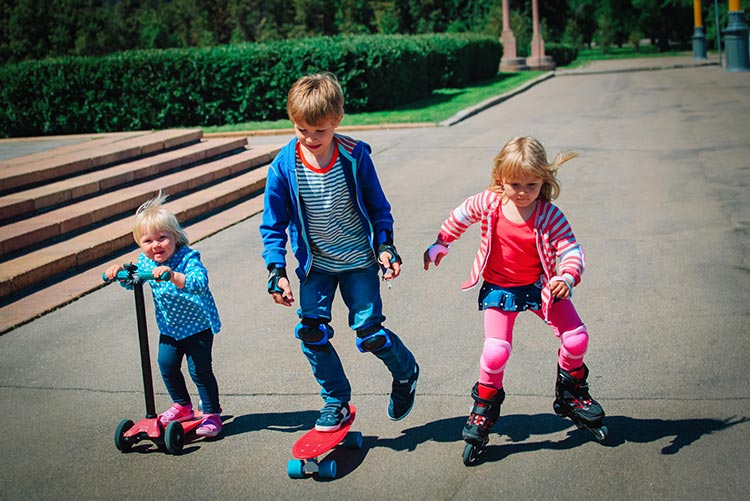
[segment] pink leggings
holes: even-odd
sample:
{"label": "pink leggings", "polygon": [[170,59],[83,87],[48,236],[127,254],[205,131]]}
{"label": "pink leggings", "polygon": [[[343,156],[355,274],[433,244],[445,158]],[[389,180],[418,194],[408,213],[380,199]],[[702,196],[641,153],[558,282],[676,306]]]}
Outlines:
{"label": "pink leggings", "polygon": [[[497,308],[486,308],[484,312],[484,323],[485,339],[482,354],[480,360],[480,375],[479,382],[499,389],[503,387],[503,378],[505,366],[512,350],[512,341],[513,329],[516,318],[520,312],[510,312],[501,310]],[[586,328],[570,300],[561,300],[552,304],[549,317],[549,324],[561,343],[558,361],[561,368],[565,370],[575,369],[583,365],[583,358],[587,349],[589,337]],[[542,319],[542,310],[530,310]]]}

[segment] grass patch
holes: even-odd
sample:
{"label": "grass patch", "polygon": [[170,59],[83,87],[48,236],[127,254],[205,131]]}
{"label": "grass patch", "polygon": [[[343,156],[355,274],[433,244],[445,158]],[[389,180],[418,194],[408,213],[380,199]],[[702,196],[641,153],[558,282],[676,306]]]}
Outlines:
{"label": "grass patch", "polygon": [[644,45],[637,51],[632,47],[610,47],[606,53],[602,53],[601,49],[585,49],[579,50],[577,59],[565,68],[577,68],[585,65],[593,61],[600,60],[633,59],[631,58],[652,58],[684,55],[685,51],[678,50],[666,52],[659,52],[658,46],[650,45]]}
{"label": "grass patch", "polygon": [[[463,88],[434,90],[431,97],[388,111],[346,114],[341,125],[346,126],[377,125],[387,123],[413,123],[417,122],[438,123],[447,119],[464,109],[516,88],[544,73],[540,71],[529,71],[517,73],[500,73],[494,78]],[[202,127],[206,133],[287,129],[292,127],[287,118],[273,121],[254,121],[230,125]]]}
{"label": "grass patch", "polygon": [[[464,88],[435,89],[430,97],[392,110],[364,113],[346,114],[341,124],[343,126],[357,126],[404,123],[431,123],[436,124],[448,119],[460,111],[517,88],[525,83],[542,75],[544,71],[527,71],[516,73],[500,73],[495,77]],[[603,55],[600,49],[582,49],[577,59],[565,68],[576,68],[587,64],[594,60],[673,56],[684,55],[685,51],[659,52],[657,46],[641,46],[637,53],[633,47],[611,48]],[[256,121],[227,125],[202,127],[206,133],[213,133],[289,129],[292,126],[288,119],[281,119],[272,121]]]}

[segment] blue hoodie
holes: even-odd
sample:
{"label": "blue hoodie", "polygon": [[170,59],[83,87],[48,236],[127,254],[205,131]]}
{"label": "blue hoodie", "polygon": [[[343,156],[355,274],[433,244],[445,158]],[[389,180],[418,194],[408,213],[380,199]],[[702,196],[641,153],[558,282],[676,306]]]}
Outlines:
{"label": "blue hoodie", "polygon": [[[264,247],[263,256],[266,266],[286,267],[287,228],[292,250],[299,264],[296,273],[302,283],[306,278],[312,264],[308,230],[307,215],[301,203],[296,172],[296,151],[297,137],[283,147],[270,166],[265,187],[264,209],[260,231]],[[379,245],[386,242],[393,243],[393,219],[390,206],[381,187],[370,154],[372,149],[367,143],[335,133],[335,140],[349,190],[354,202],[354,206],[367,235],[375,257]]]}

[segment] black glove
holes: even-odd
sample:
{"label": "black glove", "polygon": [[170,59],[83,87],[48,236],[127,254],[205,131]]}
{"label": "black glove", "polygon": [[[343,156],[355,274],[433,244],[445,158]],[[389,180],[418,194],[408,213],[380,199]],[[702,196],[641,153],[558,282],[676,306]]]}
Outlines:
{"label": "black glove", "polygon": [[279,293],[283,293],[283,290],[279,287],[278,283],[281,278],[287,278],[285,267],[280,267],[273,264],[269,266],[268,289],[269,294]]}
{"label": "black glove", "polygon": [[398,262],[400,264],[403,262],[397,251],[393,243],[389,242],[385,242],[380,244],[378,248],[378,260],[383,252],[387,252],[391,254],[391,259],[389,260],[390,264]]}

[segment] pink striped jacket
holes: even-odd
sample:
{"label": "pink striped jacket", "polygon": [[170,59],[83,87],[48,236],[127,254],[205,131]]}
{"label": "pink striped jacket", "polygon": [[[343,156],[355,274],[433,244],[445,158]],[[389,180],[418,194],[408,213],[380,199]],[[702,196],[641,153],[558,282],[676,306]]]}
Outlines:
{"label": "pink striped jacket", "polygon": [[[550,202],[539,200],[534,215],[534,231],[540,258],[544,271],[542,278],[542,297],[544,318],[547,320],[552,297],[549,285],[551,278],[558,276],[556,260],[560,260],[559,275],[568,274],[573,277],[574,285],[579,283],[585,266],[583,252],[578,243],[566,218],[560,209]],[[468,198],[452,212],[442,225],[438,237],[440,241],[449,244],[458,239],[473,224],[481,221],[481,239],[480,246],[473,263],[470,278],[460,286],[465,291],[475,287],[479,282],[489,257],[491,244],[489,229],[495,227],[501,206],[501,196],[489,190],[485,190]]]}

